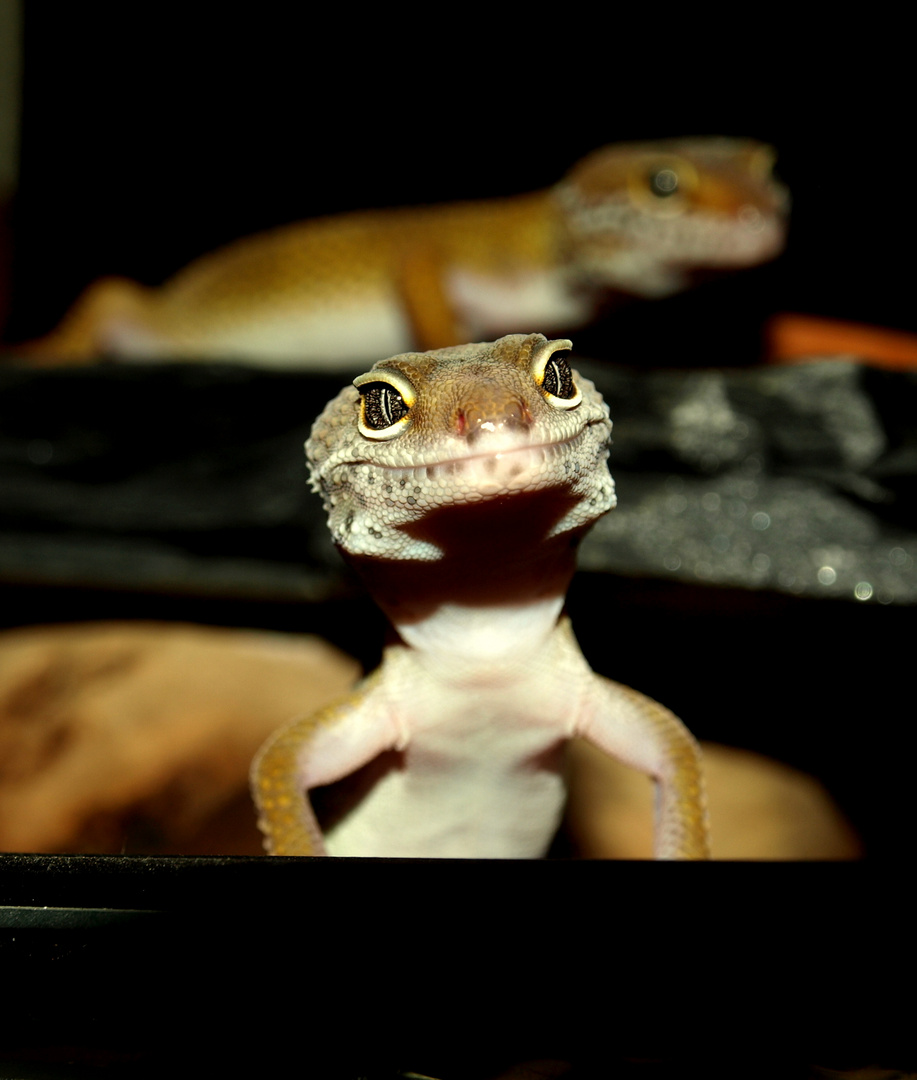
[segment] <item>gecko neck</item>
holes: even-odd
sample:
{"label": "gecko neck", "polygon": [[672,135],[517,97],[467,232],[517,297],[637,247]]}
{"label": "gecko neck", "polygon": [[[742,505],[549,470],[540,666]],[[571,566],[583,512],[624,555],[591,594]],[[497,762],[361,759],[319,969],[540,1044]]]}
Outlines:
{"label": "gecko neck", "polygon": [[453,658],[461,663],[492,660],[499,664],[514,654],[531,655],[550,635],[560,615],[575,567],[576,549],[584,529],[557,536],[509,553],[501,551],[501,536],[494,536],[486,551],[478,545],[462,554],[454,549],[436,562],[349,558],[404,643],[448,666]]}
{"label": "gecko neck", "polygon": [[526,668],[552,635],[564,604],[563,595],[540,598],[519,604],[488,607],[474,607],[446,602],[420,621],[393,623],[402,641],[442,678],[486,675],[490,671],[502,677],[512,673],[521,666]]}

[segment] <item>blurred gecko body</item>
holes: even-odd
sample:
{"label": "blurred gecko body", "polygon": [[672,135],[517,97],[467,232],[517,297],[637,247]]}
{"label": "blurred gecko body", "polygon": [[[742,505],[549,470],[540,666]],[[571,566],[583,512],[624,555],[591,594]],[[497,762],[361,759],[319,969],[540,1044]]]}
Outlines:
{"label": "blurred gecko body", "polygon": [[774,152],[766,145],[745,139],[693,138],[664,142],[611,145],[587,156],[551,189],[505,198],[413,208],[360,211],[299,222],[245,238],[196,260],[154,289],[120,278],[99,279],[83,293],[55,331],[16,350],[35,363],[86,363],[103,358],[241,361],[281,367],[341,368],[411,349],[433,349],[530,328],[565,331],[591,321],[611,293],[660,298],[687,287],[695,270],[735,270],[771,259],[783,248],[788,196],[773,176]]}

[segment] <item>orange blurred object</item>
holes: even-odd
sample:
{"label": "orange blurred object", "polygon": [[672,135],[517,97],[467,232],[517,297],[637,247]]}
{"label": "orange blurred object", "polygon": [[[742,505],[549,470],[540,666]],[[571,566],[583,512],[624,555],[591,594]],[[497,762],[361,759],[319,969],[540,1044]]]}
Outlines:
{"label": "orange blurred object", "polygon": [[798,314],[782,313],[772,317],[765,328],[766,360],[772,363],[794,363],[851,355],[862,362],[879,367],[895,370],[917,369],[917,335],[897,330]]}

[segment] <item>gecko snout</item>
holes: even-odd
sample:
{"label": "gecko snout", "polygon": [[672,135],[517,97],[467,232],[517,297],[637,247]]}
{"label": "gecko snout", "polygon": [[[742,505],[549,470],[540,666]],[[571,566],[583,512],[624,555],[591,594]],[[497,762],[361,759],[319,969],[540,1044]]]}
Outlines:
{"label": "gecko snout", "polygon": [[524,400],[497,382],[480,379],[463,396],[454,414],[454,431],[472,443],[492,433],[525,432],[532,426],[532,417]]}

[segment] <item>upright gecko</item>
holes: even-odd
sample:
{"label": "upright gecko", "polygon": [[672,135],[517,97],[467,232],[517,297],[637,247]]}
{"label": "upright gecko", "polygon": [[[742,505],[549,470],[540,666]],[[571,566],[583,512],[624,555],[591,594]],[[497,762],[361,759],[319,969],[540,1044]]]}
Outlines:
{"label": "upright gecko", "polygon": [[[269,852],[361,856],[543,857],[564,811],[564,743],[577,735],[656,779],[657,787],[656,857],[706,858],[708,847],[698,747],[679,719],[653,700],[590,671],[562,610],[580,538],[617,500],[607,464],[611,427],[608,408],[591,382],[572,371],[565,355],[572,343],[531,334],[423,353],[409,353],[379,362],[325,406],[306,445],[313,487],[322,493],[334,541],[363,578],[399,636],[377,669],[344,702],[285,727],[264,745],[253,764],[252,785]],[[349,778],[345,812],[322,833],[303,791]]]}
{"label": "upright gecko", "polygon": [[747,139],[694,138],[608,146],[585,157],[554,188],[506,198],[417,208],[363,211],[306,221],[246,238],[196,260],[158,288],[147,288],[125,279],[104,278],[89,287],[54,332],[17,350],[35,362],[79,363],[103,357],[250,361],[276,366],[341,367],[412,349],[431,349],[539,325],[564,332],[591,321],[610,290],[654,298],[686,288],[695,269],[738,269],[771,259],[784,245],[787,196],[772,174],[774,155],[769,146]]}

